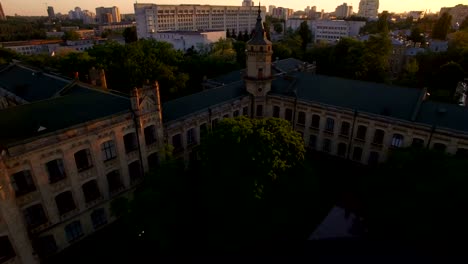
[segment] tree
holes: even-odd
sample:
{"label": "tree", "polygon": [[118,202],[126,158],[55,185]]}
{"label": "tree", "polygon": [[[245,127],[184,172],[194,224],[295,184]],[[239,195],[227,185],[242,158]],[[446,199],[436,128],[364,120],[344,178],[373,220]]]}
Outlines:
{"label": "tree", "polygon": [[134,25],[133,27],[124,28],[126,29],[123,32],[123,36],[125,40],[125,43],[129,43],[136,42],[138,40],[136,28]]}
{"label": "tree", "polygon": [[8,49],[4,48],[0,48],[0,65],[3,64],[11,62],[12,60],[17,58],[19,57],[17,53],[15,51]]}
{"label": "tree", "polygon": [[461,172],[465,166],[466,161],[460,158],[448,155],[438,151],[419,148],[392,150],[387,162],[370,173],[361,185],[365,190],[364,200],[367,208],[367,214],[366,219],[370,235],[375,238],[400,241],[423,241],[427,239],[434,242],[457,237],[462,237],[468,234],[466,223],[468,219],[466,214],[458,209],[468,202],[468,196],[466,192],[468,182]]}
{"label": "tree", "polygon": [[283,31],[283,27],[282,23],[275,23],[273,24],[275,32],[279,34],[281,34]]}
{"label": "tree", "polygon": [[441,66],[436,74],[435,79],[435,86],[436,90],[434,91],[434,95],[440,100],[445,101],[452,102],[454,98],[455,92],[458,82],[463,81],[465,73],[462,67],[458,63],[451,61]]}
{"label": "tree", "polygon": [[465,18],[459,26],[459,30],[466,31],[468,31],[468,16],[465,17]]}
{"label": "tree", "polygon": [[410,40],[414,42],[415,43],[421,43],[422,47],[423,45],[424,47],[426,40],[424,36],[424,35],[419,28],[419,27],[416,26],[415,28],[414,26],[409,37],[408,36],[408,40]]}
{"label": "tree", "polygon": [[80,35],[75,31],[73,30],[69,30],[71,31],[66,31],[62,37],[62,38],[64,41],[71,40],[71,41],[78,40],[80,39]]}
{"label": "tree", "polygon": [[311,32],[307,23],[307,21],[303,21],[300,25],[299,29],[298,30],[299,35],[301,38],[302,42],[301,47],[303,51],[305,51],[307,47],[308,43],[310,43],[312,40],[312,32]]}
{"label": "tree", "polygon": [[379,17],[378,21],[377,22],[377,27],[378,33],[386,35],[389,31],[389,24],[388,26],[389,15],[388,11],[383,11]]}
{"label": "tree", "polygon": [[434,25],[432,32],[432,38],[441,40],[445,40],[449,31],[451,24],[452,16],[446,12],[442,14],[442,15],[437,21]]}

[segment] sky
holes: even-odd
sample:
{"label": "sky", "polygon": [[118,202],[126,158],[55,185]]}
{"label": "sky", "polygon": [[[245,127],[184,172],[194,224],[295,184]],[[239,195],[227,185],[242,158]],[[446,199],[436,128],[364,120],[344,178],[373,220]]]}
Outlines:
{"label": "sky", "polygon": [[[95,7],[106,6],[118,6],[121,14],[130,13],[134,13],[133,5],[136,0],[0,0],[6,15],[38,15],[47,16],[46,6],[53,6],[56,13],[60,12],[64,14],[78,6],[83,10],[88,10],[95,12]],[[433,12],[438,12],[442,6],[451,7],[464,2],[466,4],[465,0],[407,0],[380,0],[380,5],[379,12],[386,10],[393,12],[400,12],[416,10],[427,10]],[[345,2],[354,7],[354,12],[358,11],[359,0],[311,0],[307,1],[299,0],[265,0],[261,2],[262,6],[272,5],[291,8],[295,10],[303,10],[307,6],[317,6],[317,10],[323,9],[327,12],[333,12],[337,6]],[[242,0],[148,0],[141,0],[138,2],[145,3],[172,4],[200,4],[223,5],[232,5],[236,6],[241,4]],[[255,4],[259,3],[254,0]]]}

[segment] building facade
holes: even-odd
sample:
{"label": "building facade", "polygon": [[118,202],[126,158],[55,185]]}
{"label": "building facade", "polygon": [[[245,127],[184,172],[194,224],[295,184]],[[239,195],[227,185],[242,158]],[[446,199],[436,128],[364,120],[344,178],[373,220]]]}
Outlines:
{"label": "building facade", "polygon": [[442,7],[439,13],[439,15],[440,17],[443,13],[448,12],[452,17],[452,18],[451,22],[453,27],[458,23],[459,24],[461,24],[463,21],[468,15],[468,5],[464,5],[460,4],[453,7]]}
{"label": "building facade", "polygon": [[111,7],[100,7],[96,8],[96,19],[99,24],[104,24],[117,23],[121,22],[121,18],[119,10],[119,8],[115,6]]}
{"label": "building facade", "polygon": [[334,43],[338,42],[341,38],[346,37],[355,37],[359,35],[360,29],[364,26],[366,22],[362,21],[355,21],[333,20],[313,20],[293,19],[289,19],[286,23],[286,28],[290,28],[293,30],[297,30],[302,22],[307,21],[309,27],[313,35],[314,42],[323,42]]}
{"label": "building facade", "polygon": [[367,18],[371,19],[375,19],[378,17],[379,1],[380,0],[360,0],[359,7],[358,16]]}
{"label": "building facade", "polygon": [[176,50],[186,51],[189,49],[193,49],[199,51],[206,50],[210,50],[210,44],[226,38],[226,31],[206,31],[202,32],[198,31],[161,31],[156,33],[154,38],[159,41],[169,42]]}
{"label": "building facade", "polygon": [[[221,6],[199,5],[162,5],[137,3],[134,4],[137,27],[137,34],[139,39],[144,38],[154,38],[156,33],[160,31],[197,31],[212,30],[219,31],[234,30],[237,32],[251,31],[255,24],[256,14],[257,7],[251,6]],[[264,15],[265,7],[261,7],[263,13],[262,17],[264,20]]]}
{"label": "building facade", "polygon": [[262,18],[258,14],[253,37],[246,45],[247,66],[245,70],[218,77],[211,89],[161,104],[159,98],[159,86],[155,83],[148,83],[139,89],[135,89],[129,98],[45,73],[14,65],[1,69],[0,99],[16,94],[17,105],[0,111],[0,126],[12,128],[0,130],[0,242],[3,247],[1,259],[13,263],[37,263],[41,257],[53,254],[75,243],[114,220],[109,209],[110,202],[118,196],[131,197],[133,191],[149,168],[157,166],[159,158],[164,158],[166,143],[173,146],[173,154],[188,161],[196,158],[194,147],[200,142],[202,134],[214,127],[222,119],[243,115],[253,118],[273,117],[288,120],[293,128],[301,134],[307,147],[311,150],[325,153],[364,164],[374,164],[384,161],[392,149],[411,146],[431,148],[468,158],[468,108],[450,104],[431,102],[425,90],[343,79],[315,74],[315,66],[293,59],[272,62],[272,43],[267,40],[262,25]]}
{"label": "building facade", "polygon": [[352,6],[348,6],[347,3],[343,3],[342,5],[336,7],[335,12],[335,16],[338,18],[345,18],[350,17],[353,13],[353,8]]}
{"label": "building facade", "polygon": [[52,6],[48,6],[47,9],[48,18],[50,19],[54,19],[55,18],[55,14],[54,9]]}

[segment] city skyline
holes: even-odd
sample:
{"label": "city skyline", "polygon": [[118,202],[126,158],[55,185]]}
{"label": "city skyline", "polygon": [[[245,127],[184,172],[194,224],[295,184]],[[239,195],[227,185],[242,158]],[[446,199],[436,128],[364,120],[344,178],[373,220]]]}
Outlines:
{"label": "city skyline", "polygon": [[[66,14],[77,6],[84,10],[89,10],[94,12],[95,8],[103,6],[107,7],[112,6],[118,6],[122,14],[130,13],[134,13],[133,5],[136,0],[79,0],[81,1],[74,0],[65,2],[57,0],[49,0],[46,2],[32,2],[29,0],[1,0],[6,15],[11,16],[16,14],[27,16],[47,16],[47,6],[53,6],[56,13]],[[436,0],[414,0],[403,5],[399,2],[390,0],[380,0],[380,5],[379,12],[386,10],[393,12],[399,12],[420,10],[422,11],[429,10],[434,13],[439,11],[441,7],[450,7],[464,3],[460,0],[448,0],[444,1]],[[305,2],[298,0],[293,0],[289,1],[283,0],[267,0],[261,2],[262,6],[267,6],[272,5],[291,8],[295,10],[303,10],[308,6],[317,6],[317,10],[325,9],[325,12],[333,12],[337,6],[346,3],[354,7],[354,12],[358,12],[359,0],[345,1],[347,0],[318,0]],[[167,0],[156,1],[154,0],[137,1],[143,3],[172,4],[195,4],[218,5],[224,5],[241,6],[242,0],[225,0],[221,2],[210,0],[181,0],[176,2]],[[256,6],[259,1],[255,1]]]}

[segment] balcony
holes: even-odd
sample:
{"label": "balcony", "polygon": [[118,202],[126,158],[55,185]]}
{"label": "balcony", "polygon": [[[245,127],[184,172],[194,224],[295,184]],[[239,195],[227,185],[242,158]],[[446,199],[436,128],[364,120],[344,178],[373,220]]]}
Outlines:
{"label": "balcony", "polygon": [[112,197],[116,196],[117,195],[126,189],[124,185],[121,185],[120,187],[113,189],[115,190],[109,191],[109,196]]}
{"label": "balcony", "polygon": [[50,184],[51,190],[51,192],[56,193],[63,191],[68,185],[69,187],[69,179],[67,178],[64,179],[54,183]]}
{"label": "balcony", "polygon": [[339,136],[340,138],[348,140],[349,139],[349,135],[343,134],[339,134]]}
{"label": "balcony", "polygon": [[383,145],[382,143],[378,143],[372,142],[371,145],[371,149],[374,150],[382,150],[383,146]]}
{"label": "balcony", "polygon": [[150,152],[158,149],[158,145],[157,142],[155,142],[151,144],[146,146],[147,150],[150,151]]}
{"label": "balcony", "polygon": [[86,203],[85,207],[86,205],[86,208],[89,208],[95,205],[104,200],[104,197],[102,196],[99,197],[87,203]]}
{"label": "balcony", "polygon": [[106,169],[118,166],[119,162],[118,159],[114,158],[106,161],[104,161],[104,165]]}
{"label": "balcony", "polygon": [[92,177],[95,175],[95,169],[91,169],[93,170],[89,170],[83,171],[78,173],[78,177],[80,181],[83,181]]}
{"label": "balcony", "polygon": [[78,213],[79,211],[79,209],[77,208],[74,209],[68,212],[61,215],[60,218],[62,221],[68,218],[69,218],[74,215]]}
{"label": "balcony", "polygon": [[52,224],[48,221],[40,225],[33,228],[30,228],[30,232],[32,233],[36,233],[41,231],[49,227]]}
{"label": "balcony", "polygon": [[38,191],[34,191],[23,195],[16,198],[16,202],[19,207],[21,207],[27,204],[40,199],[41,197],[39,192]]}
{"label": "balcony", "polygon": [[365,139],[358,138],[354,138],[354,143],[360,146],[363,146],[365,143]]}
{"label": "balcony", "polygon": [[324,130],[324,135],[327,136],[332,137],[334,134],[334,132],[330,130]]}
{"label": "balcony", "polygon": [[135,150],[133,150],[127,153],[127,160],[132,160],[138,158],[138,152],[135,148]]}

